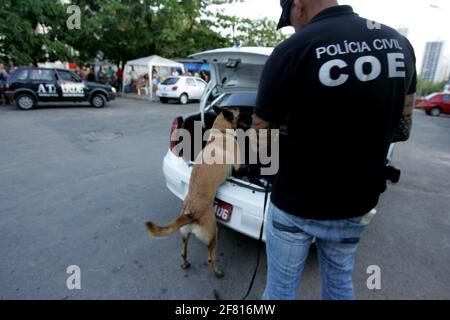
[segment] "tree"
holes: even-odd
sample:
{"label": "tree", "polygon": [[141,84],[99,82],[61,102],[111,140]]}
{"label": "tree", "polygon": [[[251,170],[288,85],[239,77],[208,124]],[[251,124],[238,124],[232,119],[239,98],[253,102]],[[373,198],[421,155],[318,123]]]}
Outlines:
{"label": "tree", "polygon": [[[47,61],[75,61],[79,63],[86,63],[94,59],[107,60],[119,65],[129,60],[154,54],[170,57],[185,57],[196,52],[221,47],[231,46],[235,40],[228,30],[233,29],[236,37],[243,45],[256,46],[274,46],[284,39],[283,35],[276,31],[276,23],[267,19],[256,20],[242,19],[225,15],[217,7],[223,5],[246,0],[73,0],[69,3],[55,0],[3,0],[0,4],[0,59],[6,60],[10,57],[15,58],[18,64],[24,65]],[[78,5],[81,11],[81,29],[68,30],[65,22],[70,16],[66,9],[71,5]],[[36,32],[40,27],[42,32]]]}
{"label": "tree", "polygon": [[54,4],[56,0],[42,0],[38,1],[30,0],[2,0],[0,6],[0,37],[1,41],[0,50],[0,58],[4,63],[10,58],[14,58],[18,64],[25,65],[51,60],[68,60],[71,56],[71,48],[66,45],[64,41],[65,33],[65,22],[67,17],[64,6]]}
{"label": "tree", "polygon": [[417,90],[417,95],[420,96],[426,96],[433,93],[438,92],[443,92],[446,84],[446,81],[435,83],[432,82],[424,79],[420,77],[418,77]]}
{"label": "tree", "polygon": [[237,42],[243,46],[253,46],[274,47],[289,37],[277,30],[277,22],[274,21],[267,18],[252,20],[246,18],[242,19],[235,17],[220,16],[220,21],[223,21],[222,26],[225,29],[232,30],[232,34],[233,42]]}
{"label": "tree", "polygon": [[213,31],[214,27],[218,22],[214,19],[208,19],[208,6],[233,2],[241,0],[143,0],[139,1],[123,0],[111,0],[107,2],[98,0],[80,0],[77,4],[81,7],[83,14],[82,29],[69,32],[70,44],[80,52],[79,61],[85,61],[97,57],[108,59],[117,64],[123,63],[131,59],[154,54],[172,57],[184,57],[197,51],[228,45],[228,39],[217,32]]}

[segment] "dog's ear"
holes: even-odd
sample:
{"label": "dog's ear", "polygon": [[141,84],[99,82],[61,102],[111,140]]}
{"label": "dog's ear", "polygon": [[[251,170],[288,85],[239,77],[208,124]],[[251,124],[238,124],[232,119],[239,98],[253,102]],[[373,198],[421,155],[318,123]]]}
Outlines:
{"label": "dog's ear", "polygon": [[227,109],[222,109],[222,113],[224,117],[227,121],[232,122],[234,121],[235,117],[232,111],[231,111]]}
{"label": "dog's ear", "polygon": [[222,113],[223,109],[215,105],[214,104],[213,109],[217,115],[220,115]]}

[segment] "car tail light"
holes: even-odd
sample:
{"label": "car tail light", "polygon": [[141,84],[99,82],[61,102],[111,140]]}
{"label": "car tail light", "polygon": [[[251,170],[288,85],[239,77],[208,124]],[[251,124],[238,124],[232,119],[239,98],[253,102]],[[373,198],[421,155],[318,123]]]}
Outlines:
{"label": "car tail light", "polygon": [[175,156],[180,157],[180,150],[178,150],[177,146],[179,142],[179,140],[177,134],[177,130],[182,128],[183,123],[183,119],[182,117],[178,117],[174,119],[174,120],[171,127],[170,140],[170,149]]}
{"label": "car tail light", "polygon": [[173,86],[172,89],[173,91],[177,91],[178,90],[178,86]]}

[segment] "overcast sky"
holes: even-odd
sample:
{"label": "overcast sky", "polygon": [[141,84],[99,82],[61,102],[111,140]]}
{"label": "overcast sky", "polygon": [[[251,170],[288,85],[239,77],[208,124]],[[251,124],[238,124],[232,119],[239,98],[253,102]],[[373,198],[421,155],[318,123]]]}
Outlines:
{"label": "overcast sky", "polygon": [[[426,41],[443,40],[446,42],[445,51],[445,55],[450,55],[450,0],[340,0],[340,4],[350,4],[360,16],[388,25],[394,28],[405,27],[409,28],[409,33],[408,38],[412,43],[416,51],[418,68],[420,68],[423,56]],[[229,5],[226,12],[240,17],[257,18],[267,17],[277,21],[281,13],[281,8],[279,4],[279,0],[246,0],[246,2]],[[287,27],[283,32],[293,32],[293,28]],[[438,7],[433,9],[432,5]]]}

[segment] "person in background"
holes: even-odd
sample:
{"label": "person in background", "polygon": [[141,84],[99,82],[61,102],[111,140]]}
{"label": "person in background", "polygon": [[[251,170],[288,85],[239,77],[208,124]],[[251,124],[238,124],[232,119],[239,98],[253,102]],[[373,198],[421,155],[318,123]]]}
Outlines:
{"label": "person in background", "polygon": [[208,74],[204,71],[201,71],[200,74],[200,78],[206,82],[209,82],[209,78]]}
{"label": "person in background", "polygon": [[98,74],[98,81],[103,84],[109,83],[108,82],[108,78],[107,74],[104,70],[103,67],[100,67]]}
{"label": "person in background", "polygon": [[119,67],[116,73],[116,87],[118,91],[118,92],[122,91],[123,79],[123,69]]}
{"label": "person in background", "polygon": [[85,65],[84,65],[81,70],[81,74],[83,78],[83,79],[87,80],[89,73],[90,72],[88,67]]}
{"label": "person in background", "polygon": [[141,95],[141,91],[144,91],[146,96],[147,95],[149,94],[148,87],[149,79],[148,74],[146,74],[144,75],[138,79],[137,84],[137,89],[138,95]]}
{"label": "person in background", "polygon": [[173,68],[171,74],[173,76],[179,76],[180,74],[176,68]]}
{"label": "person in background", "polygon": [[87,80],[91,82],[95,82],[96,80],[95,71],[95,67],[93,67],[95,66],[91,67],[90,71],[87,77]]}
{"label": "person in background", "polygon": [[83,78],[83,75],[79,66],[77,66],[75,72],[76,74]]}
{"label": "person in background", "polygon": [[2,105],[6,104],[6,98],[4,92],[5,92],[6,84],[8,78],[8,74],[6,70],[5,69],[3,64],[0,64],[0,105]]}
{"label": "person in background", "polygon": [[110,66],[109,66],[107,71],[107,75],[110,80],[113,80],[115,76],[115,72],[113,68]]}
{"label": "person in background", "polygon": [[7,72],[10,74],[12,74],[17,68],[16,64],[14,59],[10,59],[8,64],[8,68]]}
{"label": "person in background", "polygon": [[155,67],[153,67],[152,74],[152,98],[154,99],[156,98],[156,94],[158,87],[158,86],[160,82],[160,78],[158,73]]}

